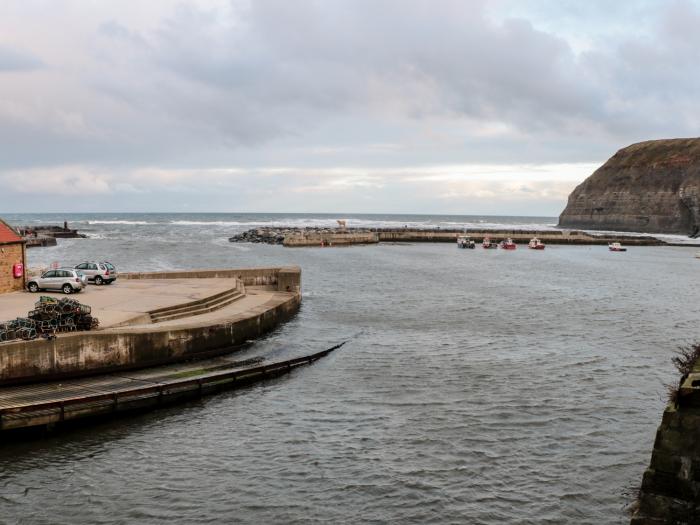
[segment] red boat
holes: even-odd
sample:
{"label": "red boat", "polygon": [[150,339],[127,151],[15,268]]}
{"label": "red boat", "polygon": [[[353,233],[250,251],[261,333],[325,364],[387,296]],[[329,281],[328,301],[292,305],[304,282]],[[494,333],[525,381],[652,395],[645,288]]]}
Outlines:
{"label": "red boat", "polygon": [[500,245],[502,249],[509,250],[515,250],[517,246],[512,240],[511,238],[507,238],[507,239],[502,241]]}

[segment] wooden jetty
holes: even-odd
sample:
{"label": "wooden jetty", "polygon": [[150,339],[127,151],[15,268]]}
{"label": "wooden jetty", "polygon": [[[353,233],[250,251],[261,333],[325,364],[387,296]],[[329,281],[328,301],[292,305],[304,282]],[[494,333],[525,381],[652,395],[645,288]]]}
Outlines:
{"label": "wooden jetty", "polygon": [[342,343],[331,348],[306,356],[272,363],[253,366],[223,359],[193,362],[185,365],[156,367],[125,373],[104,375],[59,382],[51,382],[0,388],[0,431],[4,431],[41,426],[51,426],[98,416],[109,416],[135,410],[152,409],[179,401],[196,398],[286,374],[299,366],[308,365],[341,347]]}

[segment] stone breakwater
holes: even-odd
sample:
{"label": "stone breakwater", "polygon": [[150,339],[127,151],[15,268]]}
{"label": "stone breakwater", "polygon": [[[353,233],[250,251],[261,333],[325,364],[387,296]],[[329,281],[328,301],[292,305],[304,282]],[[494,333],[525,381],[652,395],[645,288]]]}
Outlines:
{"label": "stone breakwater", "polygon": [[57,239],[74,238],[87,238],[87,235],[79,233],[77,229],[68,228],[68,224],[65,222],[63,226],[51,225],[20,226],[16,228],[25,241],[27,247],[45,247],[57,245]]}
{"label": "stone breakwater", "polygon": [[458,236],[466,234],[479,243],[487,236],[496,242],[510,237],[517,243],[527,243],[532,237],[537,237],[547,244],[594,244],[604,245],[610,242],[621,242],[628,245],[664,245],[664,242],[650,236],[594,235],[582,231],[558,230],[536,231],[532,230],[478,229],[415,229],[403,228],[393,229],[371,228],[319,228],[315,227],[299,228],[282,228],[264,227],[246,231],[229,238],[229,242],[246,242],[282,245],[289,247],[315,246],[319,247],[361,244],[374,244],[382,242],[456,242]]}
{"label": "stone breakwater", "polygon": [[230,242],[244,242],[270,244],[283,244],[286,236],[297,234],[302,232],[319,233],[333,230],[330,228],[326,229],[312,228],[276,228],[267,227],[263,228],[250,229],[246,231],[228,238]]}

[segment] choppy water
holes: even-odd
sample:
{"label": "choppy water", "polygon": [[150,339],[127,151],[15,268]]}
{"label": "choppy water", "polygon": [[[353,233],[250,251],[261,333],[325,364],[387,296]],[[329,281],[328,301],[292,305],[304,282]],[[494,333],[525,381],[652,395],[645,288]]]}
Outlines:
{"label": "choppy water", "polygon": [[[31,266],[97,257],[110,259],[124,270],[300,264],[304,271],[304,301],[298,317],[255,345],[251,352],[271,358],[298,355],[347,339],[351,342],[337,353],[284,378],[172,408],[55,435],[45,440],[5,445],[0,449],[0,523],[318,523],[624,523],[624,506],[647,465],[664,404],[664,385],[677,379],[669,361],[674,347],[700,338],[700,264],[691,248],[646,247],[615,255],[603,247],[549,247],[544,251],[458,250],[450,244],[385,245],[329,249],[230,244],[225,238],[245,227],[239,217],[165,216],[82,217],[93,239],[61,241],[58,247],[29,251]],[[108,220],[148,224],[103,223]]]}

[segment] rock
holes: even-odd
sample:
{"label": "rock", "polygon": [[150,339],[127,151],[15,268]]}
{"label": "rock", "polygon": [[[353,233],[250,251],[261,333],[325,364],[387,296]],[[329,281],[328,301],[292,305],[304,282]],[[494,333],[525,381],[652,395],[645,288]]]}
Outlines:
{"label": "rock", "polygon": [[560,216],[559,227],[659,233],[678,233],[696,236],[700,233],[700,138],[645,141],[629,146],[620,150],[573,191],[569,197],[567,206]]}

